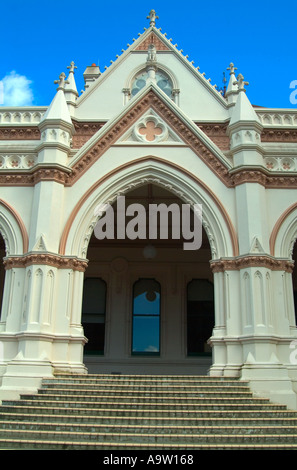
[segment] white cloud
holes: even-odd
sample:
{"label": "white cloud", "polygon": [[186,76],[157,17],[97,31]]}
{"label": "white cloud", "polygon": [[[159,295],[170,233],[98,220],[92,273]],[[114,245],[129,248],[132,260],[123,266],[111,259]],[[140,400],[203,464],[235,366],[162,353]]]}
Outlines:
{"label": "white cloud", "polygon": [[2,104],[5,106],[28,106],[32,105],[33,101],[33,93],[31,89],[31,81],[25,76],[17,74],[15,71],[12,71],[1,80],[2,86]]}
{"label": "white cloud", "polygon": [[145,352],[157,352],[159,351],[158,348],[152,345],[148,346],[145,350]]}

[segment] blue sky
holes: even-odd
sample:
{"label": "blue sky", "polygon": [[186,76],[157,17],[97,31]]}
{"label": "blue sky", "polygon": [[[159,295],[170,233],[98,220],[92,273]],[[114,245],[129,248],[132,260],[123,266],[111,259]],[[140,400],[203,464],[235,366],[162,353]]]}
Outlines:
{"label": "blue sky", "polygon": [[149,25],[148,14],[151,9],[155,9],[159,17],[158,26],[189,56],[212,83],[221,86],[223,73],[232,61],[250,84],[247,88],[247,94],[252,104],[270,107],[297,108],[297,104],[290,103],[290,83],[297,79],[296,20],[297,0],[262,0],[245,2],[235,1],[165,1],[156,0],[137,2],[111,1],[103,2],[91,0],[84,2],[73,1],[56,2],[29,0],[16,0],[1,3],[1,44],[0,79],[7,91],[5,105],[49,105],[55,93],[56,87],[53,83],[62,71],[67,72],[67,67],[73,59],[78,68],[75,76],[79,92],[83,87],[83,73],[87,65],[98,62],[102,71],[121,51]]}

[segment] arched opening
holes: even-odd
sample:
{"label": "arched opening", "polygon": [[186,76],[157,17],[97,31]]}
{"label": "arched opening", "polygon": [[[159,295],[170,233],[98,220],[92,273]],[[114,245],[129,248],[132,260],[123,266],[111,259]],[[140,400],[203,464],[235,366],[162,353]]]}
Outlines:
{"label": "arched opening", "polygon": [[[157,235],[155,239],[131,237],[127,225],[140,235],[145,231],[149,235],[149,220],[146,218],[146,227],[142,226],[140,219],[135,216],[135,203],[148,209],[151,204],[179,207],[181,216],[178,223],[182,224],[182,212],[184,203],[176,194],[157,184],[143,184],[125,194],[126,233],[118,239],[118,204],[113,203],[114,238],[107,237],[100,239],[96,236],[96,227],[90,240],[87,253],[88,267],[85,273],[85,282],[83,300],[83,325],[86,313],[87,297],[92,299],[93,311],[98,315],[100,310],[103,319],[103,310],[96,306],[96,302],[102,302],[103,296],[99,299],[98,278],[105,282],[104,339],[104,354],[96,347],[89,351],[85,348],[84,362],[90,372],[129,373],[206,373],[211,365],[211,354],[206,341],[211,336],[214,325],[213,304],[213,275],[210,268],[211,253],[210,244],[203,228],[201,248],[193,250],[185,249],[183,232],[180,226],[180,237],[175,236],[178,232],[173,213],[168,214],[168,236],[161,237],[160,226],[161,219],[158,219]],[[106,217],[100,229],[108,231],[106,222],[112,219]],[[189,230],[194,233],[194,223],[191,216]],[[192,321],[195,331],[187,326]],[[88,337],[86,328],[84,334]],[[199,344],[203,340],[203,347]]]}
{"label": "arched opening", "polygon": [[2,304],[4,287],[5,271],[3,263],[3,259],[5,256],[5,243],[3,238],[0,233],[0,261],[1,259],[0,266],[0,314],[2,310]]}

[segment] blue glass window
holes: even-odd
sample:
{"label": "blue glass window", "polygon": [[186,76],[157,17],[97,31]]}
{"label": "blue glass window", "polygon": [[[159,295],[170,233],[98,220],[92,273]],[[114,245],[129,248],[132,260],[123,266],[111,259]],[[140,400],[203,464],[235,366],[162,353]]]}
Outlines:
{"label": "blue glass window", "polygon": [[159,283],[153,279],[141,279],[134,284],[133,295],[133,310],[132,333],[132,354],[156,355],[160,355],[160,307],[161,295]]}
{"label": "blue glass window", "polygon": [[[159,88],[163,90],[169,97],[172,97],[172,93],[173,87],[172,82],[170,78],[165,72],[158,70],[156,73],[156,82]],[[148,77],[148,73],[146,72],[140,72],[134,79],[132,83],[131,92],[132,97],[136,95],[142,88],[144,88],[147,82]]]}

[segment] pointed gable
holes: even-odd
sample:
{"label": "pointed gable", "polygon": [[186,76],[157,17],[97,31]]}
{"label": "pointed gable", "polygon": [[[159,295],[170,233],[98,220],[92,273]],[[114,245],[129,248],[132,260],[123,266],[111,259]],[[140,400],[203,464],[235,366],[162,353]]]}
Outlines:
{"label": "pointed gable", "polygon": [[[73,184],[112,146],[123,143],[127,140],[131,143],[136,129],[141,137],[140,129],[145,128],[149,132],[147,124],[152,123],[155,129],[160,129],[163,136],[167,136],[166,144],[182,143],[192,149],[195,154],[223,181],[226,186],[232,185],[229,174],[230,164],[220,150],[208,136],[196,125],[187,119],[180,109],[155,85],[151,84],[139,93],[125,108],[121,114],[108,122],[79,150],[72,162],[72,173],[68,181],[69,186]],[[159,144],[159,138],[150,140],[145,137],[136,139],[138,144],[149,145]]]}
{"label": "pointed gable", "polygon": [[75,119],[88,121],[93,120],[107,121],[122,111],[124,105],[133,97],[132,90],[132,84],[138,74],[147,71],[148,50],[153,46],[156,52],[156,67],[160,75],[165,74],[171,77],[173,92],[172,98],[192,121],[207,121],[216,120],[227,121],[229,117],[229,110],[227,101],[201,72],[189,61],[187,56],[173,44],[171,39],[167,39],[165,34],[155,27],[155,22],[151,21],[149,27],[124,51],[111,64],[107,69],[91,82],[77,101]]}

